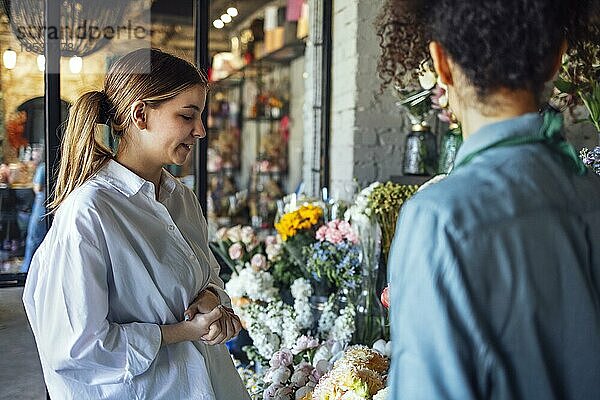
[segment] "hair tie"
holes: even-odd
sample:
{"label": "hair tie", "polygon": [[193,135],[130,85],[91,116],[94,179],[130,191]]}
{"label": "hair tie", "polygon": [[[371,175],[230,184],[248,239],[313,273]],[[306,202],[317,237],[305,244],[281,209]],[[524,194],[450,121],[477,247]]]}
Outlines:
{"label": "hair tie", "polygon": [[100,107],[100,111],[98,116],[97,123],[106,125],[110,126],[110,122],[114,117],[114,110],[112,104],[104,91],[100,91],[101,96]]}

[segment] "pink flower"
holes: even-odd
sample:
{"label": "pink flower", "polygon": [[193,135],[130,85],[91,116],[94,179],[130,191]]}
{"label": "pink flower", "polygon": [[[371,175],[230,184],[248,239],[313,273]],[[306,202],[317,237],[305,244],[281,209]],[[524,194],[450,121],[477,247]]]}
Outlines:
{"label": "pink flower", "polygon": [[282,366],[288,366],[292,364],[293,359],[293,355],[289,349],[283,348],[282,349],[274,353],[269,363],[272,368],[276,368]]}
{"label": "pink flower", "polygon": [[290,380],[296,387],[301,387],[307,384],[309,380],[309,376],[310,376],[314,368],[306,362],[302,362],[296,366],[293,374],[291,375]]}
{"label": "pink flower", "polygon": [[255,271],[259,271],[261,270],[266,271],[268,268],[267,260],[265,256],[262,254],[255,254],[251,259],[250,263],[252,267]]}
{"label": "pink flower", "polygon": [[264,378],[265,382],[271,382],[274,384],[282,384],[286,382],[290,378],[291,374],[290,369],[284,366],[280,366],[276,368],[270,368],[266,373]]}
{"label": "pink flower", "polygon": [[351,225],[346,221],[340,221],[337,227],[344,235],[346,235],[353,232]]}
{"label": "pink flower", "polygon": [[321,241],[325,240],[327,232],[329,231],[329,227],[326,225],[322,225],[316,232],[316,239],[320,241]]}
{"label": "pink flower", "polygon": [[251,241],[251,242],[246,244],[246,248],[248,252],[250,252],[256,248],[260,243],[260,242],[256,236],[254,236]]}
{"label": "pink flower", "polygon": [[326,240],[334,244],[338,244],[342,242],[344,238],[342,233],[339,230],[335,229],[330,229],[326,234]]}
{"label": "pink flower", "polygon": [[389,309],[390,303],[389,295],[390,297],[389,289],[389,285],[385,287],[381,294],[381,301],[383,305],[386,309]]}
{"label": "pink flower", "polygon": [[338,229],[338,227],[340,220],[335,219],[335,220],[330,221],[327,225],[330,229]]}
{"label": "pink flower", "polygon": [[355,232],[351,232],[346,235],[346,239],[350,242],[354,244],[357,244],[359,241],[359,239]]}
{"label": "pink flower", "polygon": [[277,237],[273,235],[270,235],[265,238],[265,245],[267,246],[272,245],[276,245],[278,242]]}
{"label": "pink flower", "polygon": [[293,354],[298,354],[308,349],[314,348],[319,346],[319,341],[311,336],[303,335],[298,338],[296,343],[292,349],[293,350],[291,350]]}
{"label": "pink flower", "polygon": [[244,251],[242,245],[239,243],[235,243],[229,247],[228,252],[229,256],[232,260],[236,260],[240,259],[243,255]]}

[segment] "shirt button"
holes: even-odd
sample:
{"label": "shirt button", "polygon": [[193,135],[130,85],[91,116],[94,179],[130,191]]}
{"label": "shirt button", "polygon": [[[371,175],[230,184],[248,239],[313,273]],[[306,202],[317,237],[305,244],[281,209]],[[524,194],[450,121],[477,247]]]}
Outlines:
{"label": "shirt button", "polygon": [[194,260],[196,258],[195,254],[191,254],[187,257],[191,260]]}
{"label": "shirt button", "polygon": [[168,228],[169,230],[173,231],[175,228],[175,226],[173,225],[169,225]]}

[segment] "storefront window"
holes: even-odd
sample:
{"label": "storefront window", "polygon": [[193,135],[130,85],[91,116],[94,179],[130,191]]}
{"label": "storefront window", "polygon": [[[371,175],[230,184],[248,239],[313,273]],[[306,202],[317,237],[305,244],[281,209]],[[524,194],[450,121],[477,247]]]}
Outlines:
{"label": "storefront window", "polygon": [[[35,27],[44,24],[43,15],[27,17],[15,15],[22,4],[18,1],[0,9],[0,48],[3,57],[0,72],[0,269],[2,284],[22,283],[25,276],[18,273],[27,272],[31,256],[45,235],[46,229],[46,205],[44,152],[45,148],[44,91],[45,61],[43,54],[43,34],[41,38],[33,28],[26,37],[16,38],[19,27]],[[69,106],[82,94],[90,90],[101,90],[105,76],[113,62],[133,49],[156,47],[194,63],[195,48],[194,37],[193,1],[141,1],[137,0],[101,2],[65,2],[61,10],[61,51],[60,70],[48,72],[60,72],[61,122],[66,122]],[[194,190],[196,159],[190,157],[184,166],[165,166],[182,181]],[[109,146],[116,148],[106,125],[100,125],[98,133]],[[38,5],[42,11],[45,3],[40,0]],[[74,27],[75,31],[69,36],[69,27]]]}

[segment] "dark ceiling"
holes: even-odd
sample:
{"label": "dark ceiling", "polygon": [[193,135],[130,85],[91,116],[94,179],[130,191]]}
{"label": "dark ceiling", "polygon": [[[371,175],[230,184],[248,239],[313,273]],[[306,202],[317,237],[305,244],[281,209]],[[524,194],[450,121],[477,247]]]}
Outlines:
{"label": "dark ceiling", "polygon": [[[235,17],[231,23],[225,25],[225,27],[220,30],[226,32],[236,28],[236,25],[242,22],[260,8],[273,0],[210,0],[210,14],[209,21],[213,30],[212,22],[226,12],[227,8],[234,6],[238,9],[239,15]],[[152,5],[151,12],[153,19],[191,18],[193,11],[193,0],[155,0]]]}
{"label": "dark ceiling", "polygon": [[[209,19],[210,26],[209,35],[209,51],[211,56],[218,52],[226,51],[230,51],[230,46],[229,39],[231,31],[239,29],[239,24],[244,22],[249,17],[267,4],[273,2],[273,0],[211,0],[209,11],[210,12]],[[187,26],[191,29],[191,36],[179,40],[181,48],[186,40],[193,40],[193,27],[191,26],[193,22],[193,4],[194,0],[153,0],[151,11],[151,18],[154,23],[161,23],[169,26],[173,26],[175,37],[166,39],[177,39],[176,31],[175,27],[179,25],[184,27],[179,36],[188,31]],[[239,15],[235,17],[231,23],[227,24],[221,29],[217,29],[213,27],[212,22],[226,12],[227,8],[232,7],[237,7]]]}

